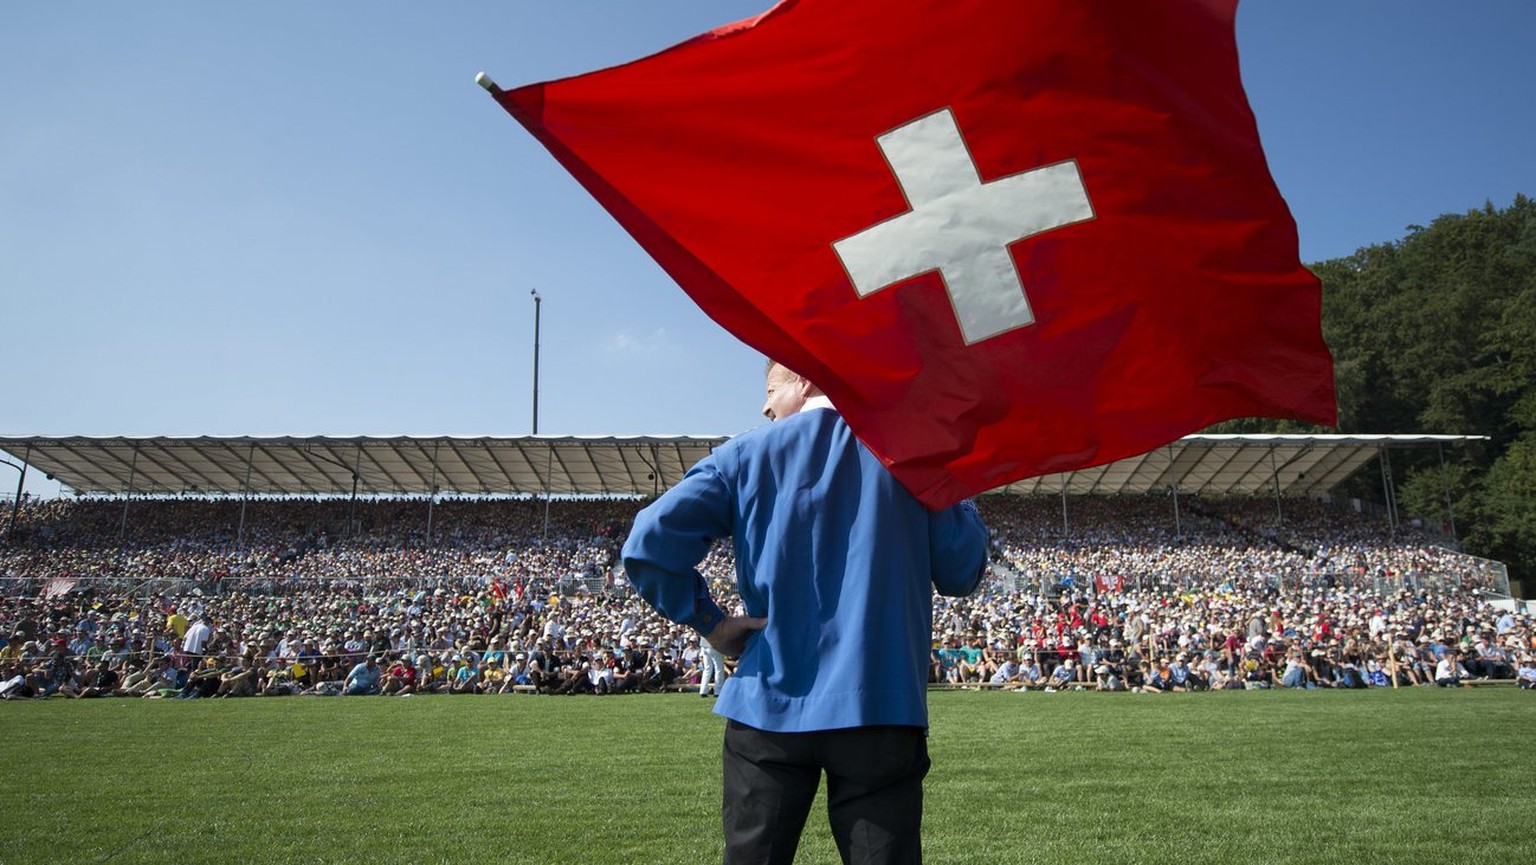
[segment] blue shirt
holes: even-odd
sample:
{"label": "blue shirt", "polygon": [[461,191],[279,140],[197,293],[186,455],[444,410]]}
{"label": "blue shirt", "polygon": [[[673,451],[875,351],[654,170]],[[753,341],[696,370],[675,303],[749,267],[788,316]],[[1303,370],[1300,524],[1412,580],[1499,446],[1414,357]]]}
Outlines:
{"label": "blue shirt", "polygon": [[356,665],[348,674],[346,682],[349,686],[361,686],[365,688],[373,688],[378,686],[382,675],[382,668],[376,666],[371,669],[365,661]]}
{"label": "blue shirt", "polygon": [[927,726],[926,689],[931,642],[933,590],[956,597],[975,591],[986,566],[987,532],[971,502],[931,513],[898,483],[830,408],[808,409],[732,439],[690,469],[681,482],[640,513],[622,553],[627,574],[638,591],[665,616],[707,635],[724,617],[697,568],[715,538],[732,538],[736,553],[738,587],[747,615],[767,618],[766,628],[750,637],[735,674],[726,682],[714,712],[761,730],[799,732],[876,725]]}

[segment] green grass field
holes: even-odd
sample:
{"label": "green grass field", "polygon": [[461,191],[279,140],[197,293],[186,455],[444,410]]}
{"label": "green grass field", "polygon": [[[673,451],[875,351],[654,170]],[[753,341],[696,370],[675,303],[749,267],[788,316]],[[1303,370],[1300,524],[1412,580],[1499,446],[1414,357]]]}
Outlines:
{"label": "green grass field", "polygon": [[[58,700],[0,703],[4,737],[0,752],[0,863],[133,863],[314,862],[403,863],[702,863],[720,861],[719,754],[722,723],[696,695],[603,697],[421,697],[395,700],[298,698],[231,701]],[[1536,862],[1531,816],[1536,768],[1529,746],[1536,693],[1486,688],[1471,691],[1247,692],[1190,695],[952,692],[931,694],[933,772],[928,779],[925,851],[929,863],[1507,863]],[[835,862],[835,851],[819,804],[802,844],[799,862]]]}

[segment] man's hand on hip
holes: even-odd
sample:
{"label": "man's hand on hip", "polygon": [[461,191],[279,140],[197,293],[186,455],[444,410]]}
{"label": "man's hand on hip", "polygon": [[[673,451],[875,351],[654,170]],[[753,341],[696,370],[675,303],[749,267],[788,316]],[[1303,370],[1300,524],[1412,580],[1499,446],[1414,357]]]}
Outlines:
{"label": "man's hand on hip", "polygon": [[739,657],[745,649],[747,640],[750,635],[763,629],[766,624],[766,618],[741,616],[726,616],[705,638],[711,647],[728,657]]}

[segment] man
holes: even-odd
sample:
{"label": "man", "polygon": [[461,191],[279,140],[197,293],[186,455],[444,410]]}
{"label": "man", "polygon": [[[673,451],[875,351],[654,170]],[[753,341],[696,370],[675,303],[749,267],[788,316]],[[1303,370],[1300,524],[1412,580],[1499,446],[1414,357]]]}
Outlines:
{"label": "man", "polygon": [[265,679],[265,669],[256,665],[253,659],[233,657],[231,667],[222,675],[214,696],[219,698],[244,697],[255,696],[258,692],[258,683]]}
{"label": "man", "polygon": [[1517,674],[1517,681],[1519,688],[1527,690],[1536,689],[1536,659],[1529,655],[1520,656]]}
{"label": "man", "polygon": [[700,656],[700,676],[699,693],[700,697],[718,696],[726,678],[725,665],[726,657],[712,646],[706,645]]}
{"label": "man", "polygon": [[212,629],[202,616],[197,616],[193,624],[187,629],[182,642],[182,652],[194,662],[200,660],[212,634]]}
{"label": "man", "polygon": [[1436,665],[1434,676],[1434,683],[1441,687],[1461,687],[1461,682],[1472,678],[1460,660],[1460,652],[1453,649],[1446,652]]}
{"label": "man", "polygon": [[1071,687],[1076,678],[1075,660],[1069,658],[1059,662],[1053,669],[1050,675],[1045,690],[1051,692]]}
{"label": "man", "polygon": [[[680,483],[639,514],[622,554],[627,574],[642,596],[672,621],[692,627],[724,655],[741,659],[714,706],[728,720],[723,751],[725,862],[791,862],[823,770],[827,772],[829,821],[844,862],[921,862],[922,781],[930,765],[926,745],[926,683],[931,638],[933,589],[957,597],[974,591],[986,565],[987,533],[972,502],[931,513],[906,491],[855,437],[819,388],[781,364],[768,364],[764,413],[773,422],[736,437],[691,468]],[[746,615],[727,615],[715,602],[697,568],[717,537],[734,543],[739,591]]]}
{"label": "man", "polygon": [[1013,690],[1018,687],[1019,667],[1013,657],[1009,656],[1003,659],[992,674],[989,680],[991,684],[998,686],[1003,690]]}
{"label": "man", "polygon": [[375,695],[379,693],[383,670],[378,664],[375,656],[369,654],[364,661],[354,666],[345,679],[342,691],[342,695]]}
{"label": "man", "polygon": [[404,696],[414,693],[417,682],[418,673],[409,656],[401,656],[395,662],[384,675],[381,684],[381,694],[387,696]]}
{"label": "man", "polygon": [[1044,675],[1040,667],[1035,653],[1031,651],[1024,656],[1020,664],[1018,675],[1019,689],[1024,690],[1040,687]]}
{"label": "man", "polygon": [[1472,663],[1467,665],[1470,671],[1480,679],[1508,679],[1514,677],[1514,670],[1510,663],[1508,654],[1502,646],[1483,637],[1477,640],[1475,646],[1475,655]]}
{"label": "man", "polygon": [[120,680],[119,674],[111,668],[105,660],[97,662],[94,669],[88,672],[87,676],[82,680],[80,689],[74,696],[78,698],[89,698],[111,696],[116,689]]}

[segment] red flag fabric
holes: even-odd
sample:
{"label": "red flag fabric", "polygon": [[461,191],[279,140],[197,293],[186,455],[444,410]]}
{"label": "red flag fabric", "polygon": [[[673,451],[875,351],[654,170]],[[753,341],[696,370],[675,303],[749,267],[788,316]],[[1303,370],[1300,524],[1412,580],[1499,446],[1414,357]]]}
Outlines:
{"label": "red flag fabric", "polygon": [[1291,417],[1330,424],[1336,420],[1331,359],[1320,335],[1320,284],[1299,262],[1294,221],[1272,181],[1240,80],[1234,34],[1235,0],[786,0],[759,17],[730,25],[628,65],[498,93],[498,99],[597,199],[712,318],[748,344],[805,375],[825,390],[856,433],[922,501],[934,508],[1020,478],[1089,467],[1141,453],[1218,421],[1241,416]]}

